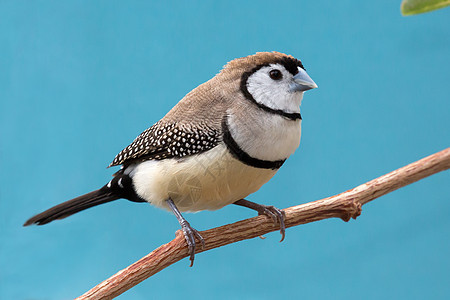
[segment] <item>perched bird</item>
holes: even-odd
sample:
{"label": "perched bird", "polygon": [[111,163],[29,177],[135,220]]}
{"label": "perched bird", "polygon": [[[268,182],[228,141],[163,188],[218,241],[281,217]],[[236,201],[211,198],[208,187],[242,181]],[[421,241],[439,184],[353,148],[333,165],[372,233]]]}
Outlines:
{"label": "perched bird", "polygon": [[276,52],[262,52],[254,55],[232,60],[214,77],[191,91],[160,120],[141,134],[115,157],[109,167],[122,165],[121,169],[113,175],[113,179],[101,188],[53,207],[29,219],[23,226],[34,224],[43,225],[57,219],[62,219],[85,209],[122,198],[135,202],[147,202],[155,206],[170,210],[174,213],[180,224],[189,248],[191,267],[193,263],[197,238],[204,246],[204,241],[198,231],[192,227],[180,213],[219,209],[231,203],[253,209],[272,218],[275,223],[279,225],[283,241],[285,232],[283,211],[272,206],[261,205],[244,199],[272,178],[285,161],[299,147],[301,131],[301,121],[300,106],[304,91],[318,87],[309,76],[300,61],[289,55]]}

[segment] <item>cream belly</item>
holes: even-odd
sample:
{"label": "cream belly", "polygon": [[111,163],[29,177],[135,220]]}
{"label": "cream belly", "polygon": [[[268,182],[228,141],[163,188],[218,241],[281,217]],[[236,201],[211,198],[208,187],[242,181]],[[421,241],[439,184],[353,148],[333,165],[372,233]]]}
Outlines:
{"label": "cream belly", "polygon": [[166,201],[170,196],[180,211],[188,211],[192,212],[204,210],[216,210],[254,193],[264,184],[273,177],[277,170],[257,168],[246,165],[233,157],[228,151],[225,145],[222,143],[207,152],[181,159],[151,160],[138,164],[130,173],[137,194],[150,203],[158,207],[168,209]]}

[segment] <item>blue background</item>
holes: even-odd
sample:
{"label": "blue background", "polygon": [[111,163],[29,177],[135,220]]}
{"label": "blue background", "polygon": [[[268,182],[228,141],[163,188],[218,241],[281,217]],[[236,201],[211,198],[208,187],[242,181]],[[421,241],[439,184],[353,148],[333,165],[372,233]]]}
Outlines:
{"label": "blue background", "polygon": [[[282,51],[301,59],[320,88],[306,93],[302,104],[303,132],[301,146],[271,181],[248,199],[284,208],[336,194],[447,147],[450,143],[449,79],[450,75],[450,8],[407,18],[399,13],[400,1],[237,1],[209,2],[183,1],[158,3],[126,1],[0,1],[0,299],[65,299],[74,298],[172,238],[179,225],[171,214],[145,204],[117,201],[41,227],[22,228],[25,219],[49,207],[99,187],[108,181],[113,171],[105,168],[119,151],[133,140],[135,136],[158,120],[190,90],[215,75],[227,61],[261,51]],[[297,296],[306,299],[332,298],[337,299],[359,298],[448,299],[450,295],[450,172],[443,172],[364,205],[362,217],[348,223],[333,219],[288,229],[286,240],[278,244],[279,233],[270,233],[265,241],[257,238],[199,254],[194,267],[189,269],[187,259],[175,264],[122,295],[120,299],[179,298],[229,298],[266,299]],[[203,230],[253,216],[250,210],[231,205],[219,211],[185,215],[195,228]]]}

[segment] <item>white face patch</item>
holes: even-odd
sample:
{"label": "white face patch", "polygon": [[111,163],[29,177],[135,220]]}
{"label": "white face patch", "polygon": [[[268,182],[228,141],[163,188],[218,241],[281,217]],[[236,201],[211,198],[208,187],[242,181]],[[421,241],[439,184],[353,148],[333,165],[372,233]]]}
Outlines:
{"label": "white face patch", "polygon": [[[299,113],[301,101],[303,97],[303,92],[298,91],[296,92],[291,92],[290,87],[293,81],[293,75],[285,69],[284,65],[278,64],[273,64],[261,68],[250,76],[247,81],[247,90],[253,97],[255,101],[268,107],[277,110],[281,110],[287,113]],[[278,80],[275,80],[270,77],[270,72],[273,70],[278,70],[282,73],[282,78]]]}

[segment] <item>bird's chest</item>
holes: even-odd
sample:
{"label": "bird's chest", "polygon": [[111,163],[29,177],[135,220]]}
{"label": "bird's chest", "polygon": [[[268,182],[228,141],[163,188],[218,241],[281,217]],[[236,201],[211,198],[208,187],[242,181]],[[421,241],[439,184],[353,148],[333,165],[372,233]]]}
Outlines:
{"label": "bird's chest", "polygon": [[232,156],[224,144],[220,144],[209,151],[183,159],[178,160],[170,159],[158,161],[146,161],[136,166],[132,173],[134,186],[138,195],[154,205],[160,207],[167,208],[166,199],[172,199],[180,211],[188,211],[215,210],[245,197],[255,192],[275,174],[277,170],[256,168],[246,165]]}
{"label": "bird's chest", "polygon": [[230,131],[234,139],[241,149],[251,156],[263,160],[274,161],[288,158],[299,146],[301,134],[301,120],[290,120],[278,115],[266,114],[263,116],[256,114],[243,118],[238,118],[234,115],[229,116],[229,123]]}

